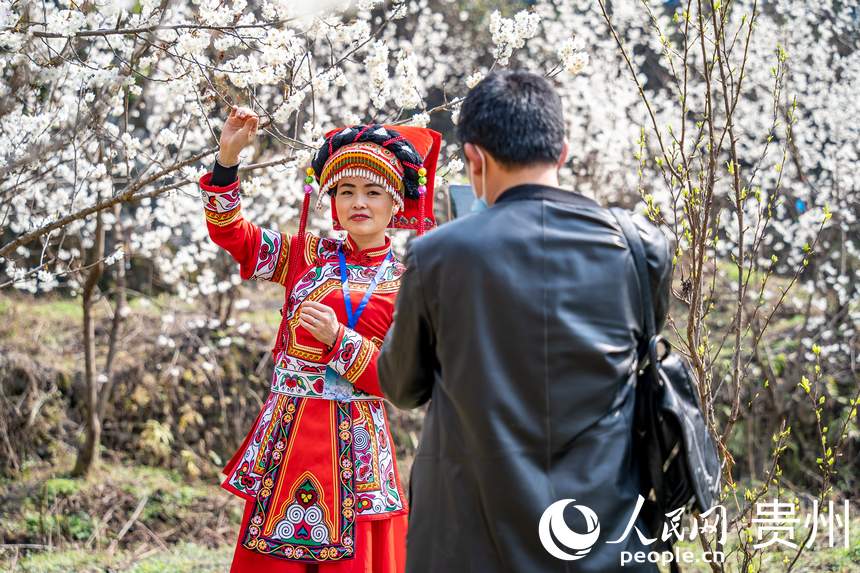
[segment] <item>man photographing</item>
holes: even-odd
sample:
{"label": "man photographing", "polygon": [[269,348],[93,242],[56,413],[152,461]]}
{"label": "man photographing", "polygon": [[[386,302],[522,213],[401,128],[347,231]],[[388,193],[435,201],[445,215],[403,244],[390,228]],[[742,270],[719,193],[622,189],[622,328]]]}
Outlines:
{"label": "man photographing", "polygon": [[[638,469],[632,450],[633,401],[642,307],[633,261],[619,226],[611,212],[578,192],[559,187],[558,171],[568,154],[561,100],[545,78],[522,70],[492,73],[471,90],[462,105],[458,130],[480,211],[443,226],[410,245],[392,327],[378,361],[380,386],[388,399],[400,408],[414,408],[430,401],[410,483],[411,505],[407,554],[407,572],[606,572],[620,570],[620,553],[641,551],[646,547],[635,531],[619,543],[606,543],[622,537],[639,496]],[[668,242],[662,233],[644,218],[634,218],[645,246],[658,329],[665,322],[672,268]],[[546,509],[561,500],[577,500],[558,510],[549,547],[537,532]],[[622,570],[636,570],[632,562]]]}

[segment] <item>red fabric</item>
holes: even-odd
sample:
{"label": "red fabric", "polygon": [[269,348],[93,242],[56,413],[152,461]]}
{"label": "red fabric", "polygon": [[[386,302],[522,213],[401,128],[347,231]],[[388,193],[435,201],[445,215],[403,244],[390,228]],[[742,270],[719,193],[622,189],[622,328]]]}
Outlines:
{"label": "red fabric", "polygon": [[[240,211],[235,220],[228,225],[218,226],[207,220],[207,227],[210,238],[219,246],[229,252],[240,265],[240,275],[243,280],[248,280],[253,273],[259,252],[260,238],[260,228],[243,218]],[[217,187],[210,184],[212,173],[210,172],[203,175],[199,181],[200,189],[215,193],[225,193],[232,192],[239,188],[239,179],[227,186]]]}
{"label": "red fabric", "polygon": [[406,539],[408,516],[403,514],[388,519],[357,522],[356,541],[356,552],[354,558],[325,564],[308,564],[291,562],[245,549],[241,544],[241,539],[251,513],[253,501],[246,501],[243,521],[229,573],[401,573],[405,570],[406,556]]}

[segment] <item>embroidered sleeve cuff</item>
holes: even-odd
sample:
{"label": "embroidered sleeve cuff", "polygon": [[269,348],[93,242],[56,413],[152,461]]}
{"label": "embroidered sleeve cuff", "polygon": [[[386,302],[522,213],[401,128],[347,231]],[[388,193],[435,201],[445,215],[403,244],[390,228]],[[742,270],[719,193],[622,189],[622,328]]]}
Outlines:
{"label": "embroidered sleeve cuff", "polygon": [[202,175],[199,181],[200,192],[207,221],[219,227],[225,226],[236,220],[240,214],[241,204],[238,180],[226,186],[222,187],[211,185],[212,172]]}
{"label": "embroidered sleeve cuff", "polygon": [[354,330],[347,327],[342,327],[339,336],[327,361],[328,365],[340,375],[354,383],[370,364],[374,353],[377,349],[371,341],[363,337]]}
{"label": "embroidered sleeve cuff", "polygon": [[346,327],[341,323],[339,326],[336,338],[331,347],[326,347],[326,353],[322,357],[321,362],[325,363],[329,363],[333,359],[336,354],[342,343]]}

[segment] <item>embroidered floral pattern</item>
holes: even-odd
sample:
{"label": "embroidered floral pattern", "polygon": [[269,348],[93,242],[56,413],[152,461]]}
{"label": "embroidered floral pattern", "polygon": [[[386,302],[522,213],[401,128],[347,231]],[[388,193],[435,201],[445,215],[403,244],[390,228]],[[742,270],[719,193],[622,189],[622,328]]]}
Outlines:
{"label": "embroidered floral pattern", "polygon": [[403,508],[403,501],[396,478],[394,453],[389,438],[387,422],[382,401],[354,403],[356,411],[362,413],[354,418],[354,439],[356,463],[356,479],[355,490],[359,494],[358,509],[359,514],[376,514],[397,511]]}
{"label": "embroidered floral pattern", "polygon": [[283,408],[286,397],[280,397],[276,394],[271,394],[264,403],[262,412],[256,425],[253,430],[252,438],[246,447],[242,456],[242,460],[234,472],[226,478],[225,485],[231,486],[238,494],[253,495],[258,491],[264,464],[264,460],[271,451],[270,437],[272,420],[278,410]]}
{"label": "embroidered floral pattern", "polygon": [[340,499],[340,514],[335,522],[339,524],[339,531],[331,532],[323,524],[324,512],[319,495],[319,488],[313,480],[303,480],[294,492],[294,501],[288,507],[283,519],[279,521],[271,534],[267,535],[263,528],[265,517],[269,513],[273,495],[272,487],[276,484],[283,464],[285,444],[289,439],[293,423],[301,398],[289,397],[286,411],[277,424],[275,449],[268,469],[263,477],[261,488],[242,541],[244,548],[294,561],[307,562],[334,561],[351,557],[354,551],[355,515],[355,500],[353,489],[352,441],[350,403],[335,402],[335,421],[337,428],[338,494]]}
{"label": "embroidered floral pattern", "polygon": [[330,544],[330,533],[325,518],[326,509],[320,498],[323,489],[311,474],[307,473],[294,492],[294,502],[287,507],[284,517],[274,527],[274,537],[289,543],[305,545]]}
{"label": "embroidered floral pattern", "polygon": [[201,188],[201,197],[203,201],[204,207],[207,212],[220,213],[228,213],[240,207],[240,196],[239,187],[237,184],[236,187],[227,191],[217,192],[208,191]]}
{"label": "embroidered floral pattern", "polygon": [[322,397],[324,392],[325,382],[324,369],[320,368],[318,372],[301,372],[285,368],[280,366],[275,366],[274,371],[271,388],[272,392],[296,396]]}
{"label": "embroidered floral pattern", "polygon": [[329,366],[336,372],[351,382],[357,379],[366,368],[370,365],[372,356],[376,348],[371,341],[349,328],[345,327],[341,343],[334,356],[329,362]]}
{"label": "embroidered floral pattern", "polygon": [[270,280],[274,275],[283,243],[283,236],[279,232],[261,227],[260,240],[260,245],[256,263],[256,267],[250,279],[266,280]]}

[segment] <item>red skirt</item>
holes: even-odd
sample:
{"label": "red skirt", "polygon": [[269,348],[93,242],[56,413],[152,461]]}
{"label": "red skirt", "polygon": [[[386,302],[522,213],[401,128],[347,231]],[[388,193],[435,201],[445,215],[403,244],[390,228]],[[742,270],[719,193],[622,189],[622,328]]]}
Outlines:
{"label": "red skirt", "polygon": [[254,502],[247,500],[230,573],[403,573],[406,561],[406,539],[408,518],[408,514],[400,514],[389,519],[357,520],[355,534],[355,554],[353,558],[324,564],[297,563],[245,549],[241,544],[242,535],[246,528]]}

